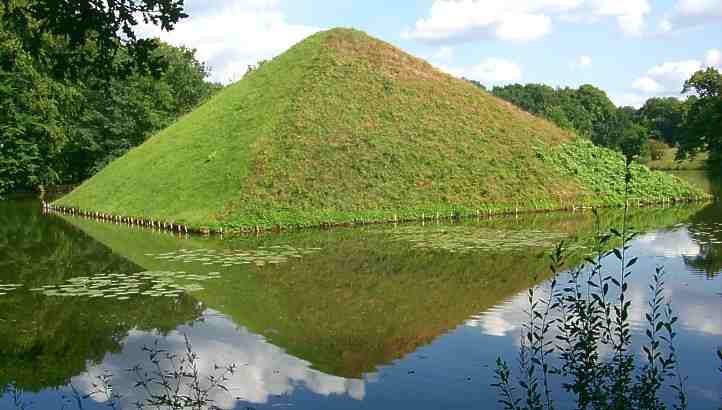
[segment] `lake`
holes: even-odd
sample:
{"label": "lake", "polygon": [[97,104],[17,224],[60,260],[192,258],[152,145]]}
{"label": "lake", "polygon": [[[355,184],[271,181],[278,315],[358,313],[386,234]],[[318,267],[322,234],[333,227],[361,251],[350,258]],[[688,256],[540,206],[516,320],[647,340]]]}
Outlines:
{"label": "lake", "polygon": [[[375,409],[495,408],[499,395],[491,386],[497,356],[516,364],[529,287],[545,285],[550,278],[548,254],[558,241],[567,241],[569,254],[565,268],[573,268],[592,252],[598,227],[620,227],[624,216],[620,210],[602,210],[598,221],[590,212],[542,214],[435,224],[410,224],[308,231],[229,238],[184,236],[66,216],[43,215],[36,199],[16,199],[0,202],[0,386],[7,386],[0,397],[0,408],[75,408],[106,409],[104,396],[96,391],[103,376],[112,379],[113,392],[124,395],[118,408],[130,408],[141,396],[132,367],[150,365],[148,346],[183,357],[187,338],[198,358],[196,370],[201,378],[222,373],[224,366],[236,365],[235,372],[210,396],[220,408]],[[633,343],[638,347],[644,335],[650,276],[658,265],[667,271],[666,291],[679,317],[677,325],[677,351],[692,409],[715,409],[722,404],[722,376],[715,353],[722,340],[722,205],[713,204],[630,210],[629,222],[641,234],[632,242],[630,252],[639,258],[630,284]],[[616,261],[609,257],[604,262],[612,269]],[[691,180],[700,180],[700,174],[687,174]]]}

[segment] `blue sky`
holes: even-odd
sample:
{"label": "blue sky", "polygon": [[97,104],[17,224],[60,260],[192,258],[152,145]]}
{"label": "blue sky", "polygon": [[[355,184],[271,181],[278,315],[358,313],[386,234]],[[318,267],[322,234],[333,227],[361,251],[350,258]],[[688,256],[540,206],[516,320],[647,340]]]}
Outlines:
{"label": "blue sky", "polygon": [[185,0],[190,17],[169,34],[147,27],[141,28],[147,35],[157,35],[170,43],[198,48],[198,56],[209,63],[213,70],[213,79],[226,83],[240,79],[248,65],[276,55],[316,31],[340,26],[358,28],[427,60],[451,74],[476,79],[487,85],[514,83],[543,83],[555,86],[577,86],[587,83],[600,87],[619,105],[639,105],[652,96],[679,95],[684,79],[698,69],[708,66],[722,67],[722,0],[384,0]]}

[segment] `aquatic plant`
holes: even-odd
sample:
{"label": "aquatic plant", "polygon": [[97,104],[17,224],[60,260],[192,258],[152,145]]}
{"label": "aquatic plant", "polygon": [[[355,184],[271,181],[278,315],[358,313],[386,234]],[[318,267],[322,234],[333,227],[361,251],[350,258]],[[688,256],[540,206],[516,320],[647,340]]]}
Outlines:
{"label": "aquatic plant", "polygon": [[[555,409],[555,401],[551,389],[552,377],[560,382],[562,389],[573,396],[579,409],[664,409],[669,407],[660,399],[660,390],[666,385],[671,386],[677,397],[673,409],[686,409],[688,405],[684,381],[678,370],[674,339],[674,325],[677,320],[670,301],[664,298],[664,268],[658,266],[649,285],[650,296],[646,318],[646,341],[642,347],[644,360],[639,364],[631,350],[630,310],[632,302],[628,293],[628,282],[638,258],[628,255],[629,243],[636,235],[628,225],[626,206],[621,231],[613,229],[608,232],[599,232],[594,256],[586,259],[586,263],[571,271],[564,286],[559,286],[561,276],[558,271],[563,266],[565,251],[564,243],[557,246],[551,257],[551,269],[553,276],[546,289],[531,288],[528,292],[528,317],[522,331],[519,355],[519,375],[514,377],[508,364],[501,357],[497,361],[494,387],[498,389],[500,397],[499,402],[508,410],[535,409]],[[612,255],[618,262],[618,272],[609,272],[601,262]],[[625,197],[629,196],[629,189],[632,178],[631,164],[628,160],[625,175]],[[621,246],[610,251],[604,250],[611,241],[621,241]]]}
{"label": "aquatic plant", "polygon": [[16,284],[12,283],[8,284],[4,284],[0,283],[0,296],[4,296],[23,287],[23,285],[21,284]]}
{"label": "aquatic plant", "polygon": [[393,231],[391,239],[395,241],[403,241],[410,242],[413,248],[422,251],[442,250],[452,253],[468,253],[496,251],[527,251],[534,248],[548,248],[556,242],[571,236],[567,233],[528,229],[520,230],[484,228],[476,226],[461,226],[424,227],[414,226],[405,226],[397,228]]}
{"label": "aquatic plant", "polygon": [[195,274],[182,271],[145,271],[128,274],[116,273],[74,277],[59,285],[46,285],[36,288],[30,289],[31,292],[36,292],[48,297],[82,297],[114,299],[120,301],[130,300],[134,296],[167,297],[178,297],[184,293],[200,291],[204,289],[201,285],[195,282],[217,279],[221,276],[221,272],[210,272],[206,274]]}
{"label": "aquatic plant", "polygon": [[246,250],[242,249],[219,251],[212,249],[197,249],[193,250],[183,249],[164,253],[154,254],[144,254],[157,260],[181,262],[184,263],[200,263],[204,265],[219,265],[226,268],[236,265],[246,265],[253,264],[258,267],[285,263],[293,259],[299,259],[304,257],[304,255],[310,255],[319,252],[322,248],[298,248],[288,245],[274,245],[270,246],[262,246],[257,249]]}

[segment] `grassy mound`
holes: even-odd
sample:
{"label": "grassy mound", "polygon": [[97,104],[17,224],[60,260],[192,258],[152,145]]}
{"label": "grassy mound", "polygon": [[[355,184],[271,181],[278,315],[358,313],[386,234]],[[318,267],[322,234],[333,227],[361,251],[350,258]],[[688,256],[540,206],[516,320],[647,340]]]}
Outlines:
{"label": "grassy mound", "polygon": [[[562,163],[538,152],[552,152],[574,142],[577,137],[446,74],[388,44],[354,30],[336,29],[315,34],[220,92],[216,97],[113,163],[61,200],[57,204],[117,215],[141,217],[187,224],[196,227],[306,226],[323,224],[472,214],[513,209],[549,209],[591,198],[608,204],[618,197],[599,195],[589,181],[569,173]],[[694,197],[701,194],[679,180],[656,177],[648,179],[650,200],[658,197],[657,191],[673,189],[676,197]],[[621,169],[603,175],[606,187],[623,182]]]}

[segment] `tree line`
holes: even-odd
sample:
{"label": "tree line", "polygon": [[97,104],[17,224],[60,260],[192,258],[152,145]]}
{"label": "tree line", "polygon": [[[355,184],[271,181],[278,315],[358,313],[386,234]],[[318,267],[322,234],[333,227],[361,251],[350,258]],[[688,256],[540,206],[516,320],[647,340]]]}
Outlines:
{"label": "tree line", "polygon": [[16,190],[35,189],[40,186],[76,184],[91,176],[108,163],[146,140],[150,135],[167,126],[215,93],[222,86],[207,81],[210,69],[196,57],[195,50],[168,45],[156,39],[136,39],[127,35],[129,25],[145,11],[150,21],[155,17],[160,24],[170,24],[184,16],[177,0],[147,1],[124,0],[107,3],[118,9],[112,11],[87,0],[60,2],[49,0],[0,0],[0,194]]}
{"label": "tree line", "polygon": [[[554,88],[542,84],[510,85],[493,87],[491,93],[533,114],[541,116],[563,128],[571,130],[599,145],[620,151],[629,156],[636,156],[642,160],[657,159],[661,153],[661,144],[678,148],[677,154],[680,159],[695,155],[701,152],[710,152],[713,162],[722,156],[722,76],[714,67],[696,72],[685,84],[682,93],[689,96],[683,100],[672,97],[657,97],[648,99],[641,108],[615,106],[604,91],[590,85],[583,85],[578,88]],[[473,83],[483,88],[478,82]]]}

